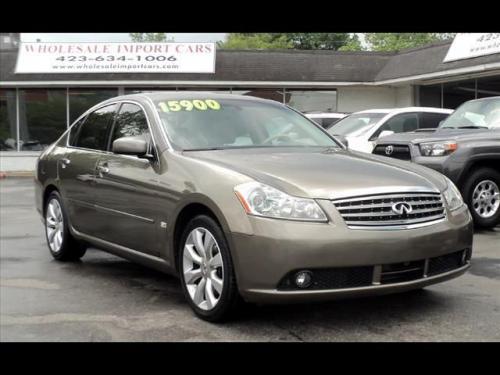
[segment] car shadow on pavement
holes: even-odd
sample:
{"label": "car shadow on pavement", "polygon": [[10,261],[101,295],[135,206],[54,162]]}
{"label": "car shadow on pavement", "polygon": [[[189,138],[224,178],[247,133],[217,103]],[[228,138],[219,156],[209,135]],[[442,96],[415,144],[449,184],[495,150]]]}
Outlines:
{"label": "car shadow on pavement", "polygon": [[[344,330],[351,325],[353,330],[361,324],[367,324],[370,329],[375,329],[380,324],[389,326],[393,324],[400,324],[406,321],[421,320],[427,316],[446,311],[449,307],[449,298],[443,298],[443,292],[425,289],[403,293],[373,297],[366,297],[314,303],[283,305],[267,305],[243,304],[234,319],[224,324],[229,328],[237,329],[242,325],[261,323],[270,323],[279,327],[282,324],[307,324],[321,321],[321,326],[342,326]],[[171,309],[173,305],[188,309],[188,305],[184,298],[179,280],[175,277],[151,269],[113,256],[97,257],[91,256],[79,262],[64,265],[68,272],[80,274],[81,277],[97,279],[98,284],[104,282],[115,292],[120,293],[134,294],[134,299],[146,300],[155,295],[155,308],[164,306]]]}

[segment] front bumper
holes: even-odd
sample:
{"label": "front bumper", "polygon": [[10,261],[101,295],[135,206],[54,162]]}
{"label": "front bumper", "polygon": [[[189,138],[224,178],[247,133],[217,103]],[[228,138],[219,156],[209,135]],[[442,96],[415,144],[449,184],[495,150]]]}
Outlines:
{"label": "front bumper", "polygon": [[309,223],[270,219],[249,216],[253,230],[253,235],[234,233],[230,234],[233,252],[233,257],[239,289],[244,299],[251,302],[271,303],[316,301],[336,298],[393,293],[418,288],[459,276],[469,267],[468,262],[455,269],[440,274],[409,281],[347,288],[339,288],[315,290],[281,290],[279,286],[284,277],[293,271],[370,266],[379,269],[384,265],[415,261],[421,261],[472,248],[473,225],[471,216],[466,206],[452,212],[447,212],[447,219],[426,227],[402,230],[355,230],[348,228],[330,201],[318,201],[331,220],[329,223]]}

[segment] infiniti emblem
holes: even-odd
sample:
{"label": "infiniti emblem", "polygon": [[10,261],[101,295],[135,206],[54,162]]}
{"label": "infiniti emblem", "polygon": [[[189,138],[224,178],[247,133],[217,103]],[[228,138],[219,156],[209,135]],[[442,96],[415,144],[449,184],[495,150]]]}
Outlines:
{"label": "infiniti emblem", "polygon": [[391,155],[393,153],[394,149],[395,148],[391,145],[388,145],[385,149],[386,156],[387,155]]}
{"label": "infiniti emblem", "polygon": [[409,203],[403,202],[396,202],[392,207],[392,211],[397,214],[399,215],[408,214],[412,212],[412,207]]}

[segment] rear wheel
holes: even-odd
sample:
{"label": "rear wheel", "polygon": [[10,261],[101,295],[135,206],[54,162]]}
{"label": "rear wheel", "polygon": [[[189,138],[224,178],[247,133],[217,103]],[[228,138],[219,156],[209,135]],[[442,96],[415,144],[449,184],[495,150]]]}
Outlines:
{"label": "rear wheel", "polygon": [[463,191],[465,199],[473,216],[475,225],[479,227],[487,228],[491,228],[500,223],[500,173],[494,169],[488,168],[480,168],[469,176],[465,182]]}
{"label": "rear wheel", "polygon": [[179,268],[184,294],[194,312],[202,319],[213,322],[225,320],[231,316],[237,306],[239,298],[233,266],[228,246],[222,231],[218,224],[210,216],[199,215],[189,222],[182,236],[179,260]]}
{"label": "rear wheel", "polygon": [[70,233],[67,215],[60,195],[57,191],[53,191],[49,196],[46,202],[45,211],[45,231],[48,246],[52,256],[57,260],[61,261],[78,260],[85,254],[86,248],[85,244],[75,239]]}

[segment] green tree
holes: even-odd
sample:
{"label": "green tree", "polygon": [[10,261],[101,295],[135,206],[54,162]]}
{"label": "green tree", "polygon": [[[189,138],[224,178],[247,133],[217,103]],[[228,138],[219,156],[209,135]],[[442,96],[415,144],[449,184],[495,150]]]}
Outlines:
{"label": "green tree", "polygon": [[368,50],[379,51],[392,51],[423,46],[435,42],[453,38],[455,34],[451,33],[365,33],[365,39],[368,45]]}
{"label": "green tree", "polygon": [[133,42],[169,42],[173,41],[173,38],[169,38],[166,33],[131,33],[129,34]]}
{"label": "green tree", "polygon": [[354,34],[344,33],[230,33],[225,41],[217,43],[219,48],[228,49],[303,49],[307,50],[311,49],[336,50],[350,43],[360,42]]}
{"label": "green tree", "polygon": [[284,37],[280,37],[269,33],[229,33],[225,41],[216,42],[218,47],[224,49],[287,49],[292,48],[292,44]]}

